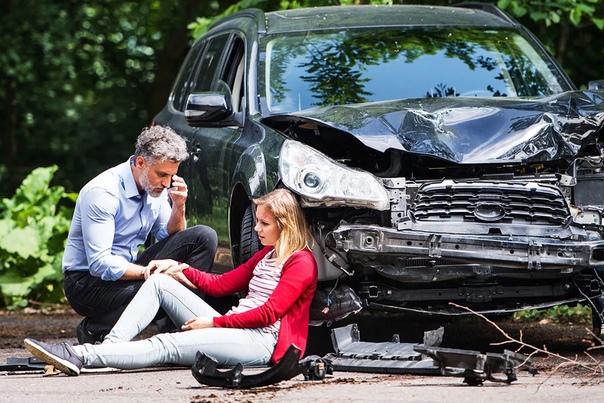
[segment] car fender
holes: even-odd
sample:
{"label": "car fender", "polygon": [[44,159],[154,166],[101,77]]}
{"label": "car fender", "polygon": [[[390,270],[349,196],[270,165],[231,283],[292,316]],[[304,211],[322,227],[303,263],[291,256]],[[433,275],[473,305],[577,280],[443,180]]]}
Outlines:
{"label": "car fender", "polygon": [[257,134],[259,134],[259,141],[249,145],[240,155],[234,167],[231,179],[231,189],[235,189],[235,184],[241,183],[245,189],[246,193],[249,197],[254,197],[263,195],[274,189],[279,181],[278,168],[278,164],[281,147],[286,138],[278,132],[260,126],[256,126]]}
{"label": "car fender", "polygon": [[232,184],[241,183],[249,196],[261,195],[267,192],[267,185],[265,156],[261,148],[256,144],[255,144],[248,147],[240,156],[235,167],[232,179]]}

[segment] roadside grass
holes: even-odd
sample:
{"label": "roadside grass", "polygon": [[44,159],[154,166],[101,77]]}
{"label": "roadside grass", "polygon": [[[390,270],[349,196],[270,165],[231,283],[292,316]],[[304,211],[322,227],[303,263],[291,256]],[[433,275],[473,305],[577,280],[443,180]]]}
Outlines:
{"label": "roadside grass", "polygon": [[554,322],[563,323],[571,322],[576,324],[591,325],[592,319],[591,308],[587,305],[577,304],[572,306],[566,305],[562,305],[540,310],[528,310],[516,312],[512,315],[512,320],[518,322],[532,322],[546,320]]}

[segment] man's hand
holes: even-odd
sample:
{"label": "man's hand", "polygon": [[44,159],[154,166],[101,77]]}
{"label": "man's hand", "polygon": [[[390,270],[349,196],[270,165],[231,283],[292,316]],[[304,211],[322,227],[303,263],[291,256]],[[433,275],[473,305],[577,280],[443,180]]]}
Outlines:
{"label": "man's hand", "polygon": [[160,260],[153,260],[145,267],[143,271],[145,279],[148,279],[149,275],[163,273],[168,274],[168,272],[175,273],[181,271],[185,268],[190,266],[187,264],[183,264],[174,260],[170,259],[164,259]]}
{"label": "man's hand", "polygon": [[214,327],[213,320],[213,318],[201,317],[197,317],[187,321],[184,325],[180,326],[183,331],[191,330],[195,329],[210,328]]}
{"label": "man's hand", "polygon": [[188,194],[188,188],[183,178],[177,175],[172,175],[172,181],[171,186],[168,190],[169,194],[173,204],[173,208],[180,209],[184,209]]}
{"label": "man's hand", "polygon": [[170,218],[167,225],[167,232],[171,235],[186,228],[186,221],[185,214],[186,202],[188,194],[188,188],[183,178],[174,174],[172,177],[172,184],[168,191],[170,199],[172,200],[172,208]]}
{"label": "man's hand", "polygon": [[144,268],[143,273],[145,279],[148,279],[152,275],[162,273],[168,275],[188,287],[194,289],[198,289],[195,285],[189,281],[187,277],[181,272],[185,269],[191,267],[185,263],[181,263],[171,259],[163,259],[161,260],[153,260]]}

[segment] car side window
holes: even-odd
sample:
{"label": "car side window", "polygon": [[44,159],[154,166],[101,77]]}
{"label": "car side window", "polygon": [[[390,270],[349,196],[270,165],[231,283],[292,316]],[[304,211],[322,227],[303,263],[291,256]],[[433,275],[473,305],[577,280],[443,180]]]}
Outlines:
{"label": "car side window", "polygon": [[231,91],[234,111],[237,112],[241,111],[242,105],[242,100],[244,96],[244,83],[245,57],[244,59],[245,48],[243,39],[234,33],[225,52],[223,67],[219,77],[220,80],[227,84]]}
{"label": "car side window", "polygon": [[245,61],[243,57],[241,57],[239,62],[236,66],[235,74],[233,82],[232,89],[233,107],[235,112],[239,112],[243,109],[242,101],[244,94],[244,73]]}
{"label": "car side window", "polygon": [[200,54],[204,48],[205,42],[197,42],[189,52],[184,62],[174,86],[172,93],[171,101],[175,110],[184,111],[185,103],[187,97],[189,93],[192,82],[191,78],[191,74],[195,66]]}
{"label": "car side window", "polygon": [[211,91],[213,88],[217,78],[218,69],[221,57],[229,38],[229,33],[212,38],[209,43],[200,61],[197,71],[197,79],[193,88],[193,93]]}
{"label": "car side window", "polygon": [[211,39],[199,62],[196,75],[197,79],[192,88],[193,93],[212,91],[216,89],[216,85],[218,81],[222,81],[227,84],[231,91],[233,98],[233,107],[236,112],[241,110],[242,99],[244,95],[244,67],[245,69],[244,53],[245,49],[243,39],[235,34],[224,34]]}

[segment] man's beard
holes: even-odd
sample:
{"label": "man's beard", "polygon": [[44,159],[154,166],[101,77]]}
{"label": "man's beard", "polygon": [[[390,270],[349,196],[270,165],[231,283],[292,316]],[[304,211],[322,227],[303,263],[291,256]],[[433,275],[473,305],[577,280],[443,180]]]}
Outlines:
{"label": "man's beard", "polygon": [[164,188],[163,187],[160,189],[152,186],[148,176],[150,167],[146,167],[142,172],[139,178],[140,185],[147,194],[152,197],[155,198],[159,197],[163,192]]}

